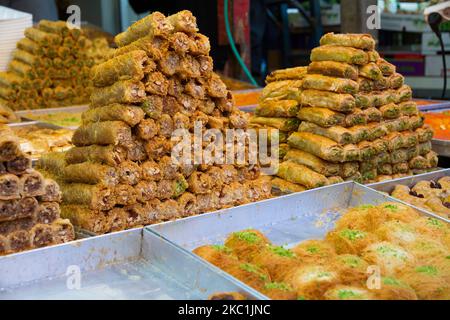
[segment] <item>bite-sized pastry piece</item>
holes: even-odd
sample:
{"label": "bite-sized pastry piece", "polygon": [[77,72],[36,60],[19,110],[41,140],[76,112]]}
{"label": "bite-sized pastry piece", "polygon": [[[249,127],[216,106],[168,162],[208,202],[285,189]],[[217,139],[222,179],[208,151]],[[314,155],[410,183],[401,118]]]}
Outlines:
{"label": "bite-sized pastry piece", "polygon": [[26,197],[33,197],[40,196],[44,194],[44,178],[39,172],[35,171],[31,171],[26,173],[20,177],[19,184],[19,188],[21,196]]}
{"label": "bite-sized pastry piece", "polygon": [[340,230],[332,231],[327,234],[326,239],[328,242],[332,243],[335,248],[337,254],[353,254],[358,255],[369,245],[377,241],[377,237],[370,233],[363,231],[352,229],[342,229]]}
{"label": "bite-sized pastry piece", "polygon": [[240,263],[239,262],[238,258],[234,255],[231,250],[225,246],[215,245],[205,245],[207,246],[202,246],[195,249],[193,253],[197,255],[219,268],[226,270]]}
{"label": "bite-sized pastry piece", "polygon": [[397,278],[391,277],[381,277],[381,288],[374,288],[370,290],[375,296],[377,300],[418,300],[416,293],[408,284],[402,281]]}
{"label": "bite-sized pastry piece", "polygon": [[17,137],[14,134],[9,127],[5,126],[0,126],[0,161],[11,161],[15,159],[23,153],[20,149],[20,144]]}
{"label": "bite-sized pastry piece", "polygon": [[367,273],[369,265],[367,262],[357,255],[347,254],[343,254],[335,257],[331,263],[338,271],[339,275],[341,279],[344,284],[358,284],[366,282],[368,277],[368,273]]}
{"label": "bite-sized pastry piece", "polygon": [[258,117],[253,117],[250,119],[250,123],[253,124],[267,126],[272,127],[285,132],[294,131],[298,129],[298,125],[301,124],[299,120],[295,118],[278,118]]}
{"label": "bite-sized pastry piece", "polygon": [[352,65],[346,63],[333,61],[316,61],[311,63],[308,67],[308,74],[321,74],[327,76],[345,78],[351,79],[355,81],[358,79],[358,68]]}
{"label": "bite-sized pastry piece", "polygon": [[109,210],[113,208],[116,203],[113,195],[112,188],[101,184],[93,185],[74,183],[64,183],[60,185],[62,191],[64,204],[77,204],[85,206],[90,209],[98,211]]}
{"label": "bite-sized pastry piece", "polygon": [[367,53],[362,50],[349,47],[340,46],[334,45],[322,45],[322,46],[314,48],[311,53],[311,61],[332,61],[348,63],[348,64],[365,65],[369,62],[369,57]]}
{"label": "bite-sized pastry piece", "polygon": [[140,38],[129,44],[125,46],[122,46],[117,49],[113,50],[112,56],[116,57],[134,51],[138,50],[142,50],[146,52],[149,57],[155,61],[159,60],[165,55],[169,48],[169,44],[163,36],[144,35],[146,36]]}
{"label": "bite-sized pastry piece", "polygon": [[339,126],[335,126],[328,128],[324,128],[316,124],[311,122],[303,121],[300,125],[298,129],[299,132],[309,132],[315,134],[324,136],[333,140],[340,144],[348,144],[358,142],[353,136],[352,132],[346,128]]}
{"label": "bite-sized pastry piece", "polygon": [[301,262],[307,264],[311,264],[324,265],[329,263],[336,255],[334,248],[328,243],[322,240],[306,240],[295,246],[292,250],[296,255]]}
{"label": "bite-sized pastry piece", "polygon": [[58,35],[42,31],[34,27],[30,27],[30,28],[25,29],[24,33],[26,37],[42,46],[46,47],[54,45],[60,45],[62,40],[62,38]]}
{"label": "bite-sized pastry piece", "polygon": [[116,104],[106,106],[97,108],[89,109],[82,113],[82,120],[84,125],[97,122],[106,121],[122,121],[131,126],[135,126],[143,120],[144,116],[144,112],[141,108],[130,105]]}
{"label": "bite-sized pastry piece", "polygon": [[27,170],[31,169],[31,159],[25,155],[21,155],[15,159],[7,162],[5,163],[6,171],[9,173],[16,175],[20,175],[25,174]]}
{"label": "bite-sized pastry piece", "polygon": [[39,201],[46,202],[61,202],[62,198],[62,194],[59,185],[54,180],[50,179],[45,179],[44,182],[44,193],[40,196],[38,197]]}
{"label": "bite-sized pastry piece", "polygon": [[146,52],[142,50],[136,50],[113,58],[101,64],[94,66],[91,70],[91,79],[95,87],[102,87],[109,86],[120,80],[127,80],[140,81],[144,78],[143,65],[148,58]]}
{"label": "bite-sized pastry piece", "polygon": [[260,97],[260,101],[264,101],[268,99],[281,100],[286,100],[286,99],[299,101],[299,97],[303,83],[303,80],[285,80],[283,81],[278,81],[270,83],[262,90]]}
{"label": "bite-sized pastry piece", "polygon": [[157,95],[166,96],[168,93],[169,86],[169,82],[167,79],[161,72],[156,71],[146,75],[146,79],[145,81],[146,89],[145,87],[146,92],[150,94]]}
{"label": "bite-sized pastry piece", "polygon": [[143,102],[145,97],[145,87],[143,83],[138,81],[128,80],[116,81],[113,85],[107,87],[99,88],[95,89],[91,96],[91,106],[94,108],[108,105],[116,103],[123,104],[129,104]]}
{"label": "bite-sized pastry piece", "polygon": [[365,65],[359,67],[359,76],[373,80],[378,80],[382,78],[383,76],[382,72],[379,67],[376,63],[371,62]]}
{"label": "bite-sized pastry piece", "polygon": [[145,36],[166,36],[175,29],[174,28],[162,13],[156,11],[131,25],[126,31],[119,34],[115,37],[115,41],[118,46],[121,47],[125,46]]}
{"label": "bite-sized pastry piece", "polygon": [[247,261],[251,261],[258,253],[262,249],[267,245],[270,244],[269,240],[260,232],[254,229],[251,229],[233,233],[229,235],[225,242],[225,246],[231,249],[234,254],[239,257],[240,260]]}
{"label": "bite-sized pastry piece", "polygon": [[390,76],[396,72],[396,67],[392,64],[388,63],[385,59],[380,59],[376,62],[382,72],[384,76]]}
{"label": "bite-sized pastry piece", "polygon": [[286,276],[285,282],[289,284],[297,291],[297,295],[309,300],[314,300],[321,299],[324,293],[333,286],[339,283],[339,276],[337,272],[330,268],[324,266],[312,265],[305,265],[292,269]]}
{"label": "bite-sized pastry piece", "polygon": [[323,296],[326,300],[375,300],[374,295],[368,290],[358,286],[336,285],[325,292]]}
{"label": "bite-sized pastry piece", "polygon": [[238,263],[227,268],[224,270],[236,278],[253,288],[259,291],[263,291],[266,283],[271,282],[270,276],[266,270],[255,265],[248,263]]}
{"label": "bite-sized pastry piece", "polygon": [[189,34],[196,33],[198,30],[197,26],[196,17],[188,10],[178,11],[177,13],[167,17],[166,22],[173,27],[173,31],[176,32],[183,32]]}
{"label": "bite-sized pastry piece", "polygon": [[104,214],[79,205],[61,205],[61,216],[66,219],[68,219],[76,226],[85,230],[98,234],[103,234],[109,232],[109,229],[107,223],[106,218]]}
{"label": "bite-sized pastry piece", "polygon": [[300,263],[296,256],[294,252],[281,246],[268,245],[260,250],[253,258],[252,263],[268,271],[270,276],[273,281],[282,281],[287,273],[293,268],[297,267]]}
{"label": "bite-sized pastry piece", "polygon": [[426,300],[447,300],[450,295],[450,286],[443,276],[442,272],[435,264],[424,264],[421,263],[404,269],[399,272],[399,278],[414,289],[419,299]]}
{"label": "bite-sized pastry piece", "polygon": [[136,163],[131,161],[123,161],[117,168],[117,173],[119,177],[120,183],[127,184],[134,186],[135,185],[140,181],[141,177],[141,170],[140,166]]}
{"label": "bite-sized pastry piece", "polygon": [[313,75],[307,75],[303,80],[303,89],[313,89],[318,90],[329,91],[339,93],[343,93],[354,94],[358,92],[359,88],[358,84],[354,81],[349,79],[338,78],[330,77],[322,75],[317,75],[311,74]]}
{"label": "bite-sized pastry piece", "polygon": [[290,182],[306,186],[308,188],[315,188],[324,186],[328,184],[328,180],[325,176],[315,172],[307,167],[297,163],[290,161],[285,161],[279,165],[277,175],[282,178]]}
{"label": "bite-sized pastry piece", "polygon": [[270,283],[266,283],[262,292],[264,294],[271,299],[276,300],[296,300],[297,298],[297,294],[290,285],[283,282],[268,282]]}
{"label": "bite-sized pastry piece", "polygon": [[83,146],[87,146],[95,144],[100,145],[126,145],[127,142],[131,141],[131,130],[129,126],[123,122],[119,121],[105,121],[103,122],[97,122],[84,125],[77,129],[74,134],[72,140],[73,144],[80,147]]}
{"label": "bite-sized pastry piece", "polygon": [[387,276],[391,276],[396,274],[396,273],[409,266],[414,265],[416,259],[413,255],[400,246],[387,242],[376,242],[366,247],[362,253],[362,257],[371,264],[379,266],[381,271],[383,275]]}

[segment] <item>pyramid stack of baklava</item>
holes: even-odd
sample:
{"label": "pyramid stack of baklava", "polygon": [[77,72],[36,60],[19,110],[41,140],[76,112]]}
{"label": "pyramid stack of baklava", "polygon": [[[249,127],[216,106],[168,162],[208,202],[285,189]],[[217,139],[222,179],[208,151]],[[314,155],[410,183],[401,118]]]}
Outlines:
{"label": "pyramid stack of baklava", "polygon": [[90,41],[85,37],[80,29],[68,29],[66,22],[42,20],[36,27],[32,27],[25,30],[25,37],[17,43],[17,49],[14,53],[8,72],[0,72],[0,94],[1,102],[14,110],[28,110],[42,108],[52,108],[80,104],[88,102],[91,90],[91,83],[89,79],[90,69],[95,61],[87,56],[87,51]]}
{"label": "pyramid stack of baklava", "polygon": [[31,168],[31,160],[21,152],[18,140],[7,126],[0,126],[0,255],[3,255],[46,246],[63,243],[74,239],[74,229],[69,220],[60,219],[60,208],[61,194],[57,183],[50,179],[44,179],[42,175]]}
{"label": "pyramid stack of baklava", "polygon": [[[209,39],[198,32],[195,17],[187,10],[168,17],[156,12],[135,23],[126,31],[118,35],[115,40],[119,47],[110,60],[93,68],[91,78],[95,87],[91,96],[90,109],[82,114],[83,125],[75,132],[72,141],[75,147],[64,154],[48,155],[41,160],[39,167],[57,177],[63,192],[63,215],[82,228],[98,233],[105,233],[206,212],[268,198],[270,194],[270,182],[260,177],[259,166],[249,166],[245,160],[241,165],[228,164],[218,165],[204,160],[198,165],[191,162],[175,162],[172,158],[172,150],[180,141],[172,138],[174,131],[184,129],[184,138],[190,139],[195,132],[205,133],[207,129],[215,129],[216,133],[224,133],[226,129],[247,129],[248,115],[235,108],[231,94],[219,77],[213,71],[213,62],[209,54],[210,48]],[[206,149],[210,143],[205,140],[199,148]],[[194,158],[199,150],[194,147]]]}
{"label": "pyramid stack of baklava", "polygon": [[289,137],[288,142],[291,148],[280,165],[278,176],[283,179],[310,188],[317,187],[342,180],[354,180],[365,183],[419,173],[437,167],[437,156],[431,149],[432,130],[424,122],[415,102],[412,101],[412,89],[404,83],[404,78],[396,72],[395,67],[381,58],[375,50],[375,40],[369,35],[328,33],[321,40],[321,45],[312,51],[308,74],[303,77],[300,99],[301,106],[297,116],[302,121],[298,130]]}

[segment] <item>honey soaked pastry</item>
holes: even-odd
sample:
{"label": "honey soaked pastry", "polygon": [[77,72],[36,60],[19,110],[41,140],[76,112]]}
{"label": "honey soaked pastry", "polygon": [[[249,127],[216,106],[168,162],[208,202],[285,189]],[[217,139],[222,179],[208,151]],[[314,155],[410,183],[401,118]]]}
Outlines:
{"label": "honey soaked pastry", "polygon": [[146,51],[137,50],[117,57],[93,67],[91,71],[91,79],[96,87],[110,86],[119,80],[127,80],[140,81],[145,76],[142,68],[147,59]]}
{"label": "honey soaked pastry", "polygon": [[338,285],[330,289],[325,292],[324,295],[325,300],[376,300],[374,295],[366,289],[362,287],[354,286]]}
{"label": "honey soaked pastry", "polygon": [[43,195],[44,191],[44,179],[42,175],[38,172],[35,171],[22,175],[19,181],[19,185],[21,196],[28,197],[32,197],[39,196]]}
{"label": "honey soaked pastry", "polygon": [[126,80],[122,81],[119,81],[108,87],[100,88],[99,90],[95,90],[91,96],[91,106],[95,108],[96,107],[107,106],[105,105],[116,103],[121,103],[125,104],[143,102],[145,95],[145,88],[143,83],[130,80]]}
{"label": "honey soaked pastry", "polygon": [[242,259],[247,261],[251,261],[258,251],[266,245],[269,244],[269,240],[261,233],[258,230],[245,230],[240,232],[236,232],[230,235],[225,242],[225,246],[229,248],[238,256]]}
{"label": "honey soaked pastry", "polygon": [[307,167],[290,161],[285,161],[279,165],[277,175],[282,178],[290,182],[295,183],[306,186],[308,188],[315,188],[324,186],[329,183],[328,179],[324,176],[320,174],[315,172]]}
{"label": "honey soaked pastry", "polygon": [[371,63],[364,65],[359,67],[359,76],[373,80],[378,80],[382,78],[383,76],[382,72],[379,67],[376,63],[371,62]]}
{"label": "honey soaked pastry", "polygon": [[62,38],[58,35],[41,31],[41,30],[32,27],[28,28],[24,31],[25,36],[29,39],[32,40],[42,46],[46,47],[54,45],[60,45],[62,40]]}
{"label": "honey soaked pastry", "polygon": [[144,50],[148,56],[156,61],[160,60],[167,52],[169,48],[169,44],[163,37],[148,35],[144,37],[140,38],[133,42],[125,46],[120,47],[111,54],[115,57],[117,57],[130,52],[138,50]]}
{"label": "honey soaked pastry", "polygon": [[324,265],[328,264],[336,255],[334,248],[328,243],[324,241],[320,240],[306,240],[296,246],[291,250],[295,253],[299,260],[307,264],[311,264]]}
{"label": "honey soaked pastry", "polygon": [[380,59],[376,61],[376,62],[382,72],[384,76],[389,76],[393,75],[396,71],[396,67],[393,65],[389,63],[384,59]]}
{"label": "honey soaked pastry", "polygon": [[259,291],[263,291],[266,283],[271,282],[270,276],[266,270],[250,263],[246,263],[238,262],[238,263],[227,268],[225,271],[251,287]]}
{"label": "honey soaked pastry", "polygon": [[340,144],[348,144],[352,143],[359,142],[353,135],[351,131],[346,128],[339,126],[335,126],[328,128],[324,128],[315,124],[311,122],[303,121],[300,125],[298,129],[299,132],[309,132],[315,134],[324,136],[333,140]]}
{"label": "honey soaked pastry", "polygon": [[366,282],[368,276],[367,272],[369,265],[366,261],[357,255],[347,254],[342,254],[336,256],[331,262],[333,266],[337,269],[340,275],[341,279],[344,284],[357,284],[361,283]]}
{"label": "honey soaked pastry", "polygon": [[309,71],[307,67],[293,67],[295,68],[290,68],[279,70],[273,71],[266,79],[266,84],[268,84],[272,82],[275,82],[285,80],[300,80],[304,78]]}
{"label": "honey soaked pastry", "polygon": [[131,25],[125,32],[118,34],[115,38],[115,42],[119,47],[123,47],[143,37],[148,35],[157,36],[166,36],[173,31],[174,27],[173,27],[162,13],[158,12],[153,12],[153,13]]}
{"label": "honey soaked pastry", "polygon": [[358,92],[359,88],[358,84],[354,81],[349,79],[335,78],[322,75],[307,75],[303,80],[303,89],[313,89],[318,90],[329,91],[339,93],[346,93],[353,94]]}
{"label": "honey soaked pastry", "polygon": [[311,61],[315,62],[318,61],[330,61],[341,62],[351,64],[362,65],[366,65],[369,61],[369,57],[367,53],[362,50],[349,47],[330,45],[323,45],[312,50],[311,55]]}
{"label": "honey soaked pastry", "polygon": [[297,116],[300,120],[307,121],[311,122],[323,127],[331,127],[337,125],[344,125],[345,119],[345,115],[325,108],[309,107],[302,107],[298,112]]}
{"label": "honey soaked pastry", "polygon": [[367,34],[341,34],[327,33],[321,38],[320,45],[338,45],[356,48],[366,50],[375,50],[375,41],[371,35]]}
{"label": "honey soaked pastry", "polygon": [[9,161],[5,163],[6,169],[6,171],[12,174],[19,175],[23,174],[29,169],[31,169],[31,160],[30,158],[24,155],[22,155],[11,161]]}
{"label": "honey soaked pastry", "polygon": [[293,268],[299,265],[299,261],[296,256],[295,253],[288,249],[286,249],[280,246],[275,246],[269,245],[264,248],[253,258],[252,263],[265,269],[269,272],[271,279],[275,281],[282,281],[287,273]]}
{"label": "honey soaked pastry", "polygon": [[297,114],[300,108],[298,102],[294,100],[290,100],[274,101],[269,100],[259,104],[255,111],[255,115],[263,117],[296,117]]}
{"label": "honey soaked pastry", "polygon": [[368,245],[377,241],[377,238],[373,234],[363,231],[352,229],[341,229],[343,230],[334,231],[327,233],[326,240],[331,243],[332,243],[335,248],[337,254],[355,254],[359,255]]}
{"label": "honey soaked pastry", "polygon": [[296,184],[280,178],[275,178],[270,182],[272,183],[272,187],[278,190],[283,193],[293,193],[306,191],[307,189],[306,187],[298,184]]}
{"label": "honey soaked pastry", "polygon": [[103,121],[122,121],[126,123],[131,126],[134,126],[140,122],[144,117],[144,113],[141,108],[130,105],[114,104],[106,106],[92,109],[90,109],[82,113],[82,118],[83,124],[87,124],[92,123]]}
{"label": "honey soaked pastry", "polygon": [[297,298],[297,294],[293,288],[288,284],[283,282],[269,282],[264,285],[264,289],[262,291],[263,295],[264,294],[271,299],[276,300],[296,300]]}
{"label": "honey soaked pastry", "polygon": [[327,108],[335,111],[347,113],[353,111],[356,105],[355,99],[352,95],[348,94],[342,94],[324,91],[309,89],[301,91],[300,100],[303,106],[307,106],[323,108]]}
{"label": "honey soaked pastry", "polygon": [[344,162],[344,151],[342,147],[332,140],[321,136],[305,132],[295,132],[290,136],[288,140],[289,144],[293,147],[304,151],[312,154],[322,159],[333,162]]}
{"label": "honey soaked pastry", "polygon": [[102,145],[120,145],[118,144],[124,145],[131,140],[131,130],[129,126],[124,123],[120,121],[107,121],[103,122],[96,122],[81,126],[74,134],[72,140],[73,144],[77,146],[88,146],[93,144]]}
{"label": "honey soaked pastry", "polygon": [[261,92],[260,101],[263,101],[269,99],[275,99],[279,100],[284,99],[295,100],[299,97],[300,89],[302,88],[303,82],[302,80],[286,80],[282,81],[279,81],[268,84]]}
{"label": "honey soaked pastry", "polygon": [[192,252],[214,265],[222,269],[227,269],[239,263],[237,257],[233,255],[231,250],[225,246],[213,245],[203,246],[196,249]]}
{"label": "honey soaked pastry", "polygon": [[276,118],[258,117],[254,117],[251,119],[251,123],[254,124],[272,127],[282,131],[289,132],[297,129],[300,122],[298,119],[294,118]]}
{"label": "honey soaked pastry", "polygon": [[329,61],[314,61],[309,65],[307,70],[309,74],[321,74],[327,76],[333,77],[346,78],[351,79],[355,81],[358,79],[358,68],[352,65],[343,62]]}
{"label": "honey soaked pastry", "polygon": [[119,177],[115,168],[108,166],[94,163],[84,162],[84,163],[68,165],[63,171],[63,178],[68,182],[79,183],[83,183],[95,185],[95,184],[103,182],[108,185],[115,186],[119,181]]}

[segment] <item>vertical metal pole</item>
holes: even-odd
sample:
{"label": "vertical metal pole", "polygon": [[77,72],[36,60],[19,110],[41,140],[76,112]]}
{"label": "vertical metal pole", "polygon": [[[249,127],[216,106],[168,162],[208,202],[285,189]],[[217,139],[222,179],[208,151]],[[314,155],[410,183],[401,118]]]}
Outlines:
{"label": "vertical metal pole", "polygon": [[280,6],[282,25],[282,30],[283,52],[283,67],[286,68],[291,66],[291,60],[290,58],[292,51],[291,45],[290,30],[288,18],[288,6],[286,3],[282,3]]}
{"label": "vertical metal pole", "polygon": [[320,42],[320,38],[322,37],[324,30],[323,32],[323,27],[322,23],[321,14],[320,0],[310,0],[311,17],[313,18],[314,22],[314,26],[311,26],[313,30],[312,34],[311,45],[312,48],[319,46]]}

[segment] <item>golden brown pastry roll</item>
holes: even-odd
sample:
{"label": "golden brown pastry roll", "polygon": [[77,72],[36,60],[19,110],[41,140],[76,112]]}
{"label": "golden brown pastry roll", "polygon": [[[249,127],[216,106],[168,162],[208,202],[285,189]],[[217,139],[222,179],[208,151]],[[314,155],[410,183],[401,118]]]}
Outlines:
{"label": "golden brown pastry roll", "polygon": [[289,161],[285,161],[279,165],[277,176],[278,176],[290,182],[306,186],[308,188],[315,188],[324,186],[328,184],[327,178],[323,175],[319,174],[305,166]]}
{"label": "golden brown pastry roll", "polygon": [[293,100],[283,100],[279,101],[271,100],[267,100],[260,103],[255,110],[255,115],[263,117],[296,117],[299,110],[299,105],[297,101]]}
{"label": "golden brown pastry roll", "polygon": [[40,50],[40,46],[35,42],[34,41],[27,38],[23,38],[17,42],[16,47],[21,50],[26,51],[31,54],[38,54],[39,50]]}
{"label": "golden brown pastry roll", "polygon": [[129,80],[138,81],[142,80],[144,76],[143,67],[147,57],[146,52],[142,50],[136,50],[111,59],[95,66],[91,70],[91,79],[95,87],[102,87],[109,86],[120,80]]}
{"label": "golden brown pastry roll", "polygon": [[273,188],[283,193],[293,193],[306,191],[307,189],[306,187],[298,184],[293,183],[283,179],[277,177],[272,179],[271,183]]}
{"label": "golden brown pastry roll", "polygon": [[137,195],[137,201],[138,201],[142,203],[146,203],[146,202],[156,198],[157,194],[157,183],[154,181],[146,181],[142,180],[134,187]]}
{"label": "golden brown pastry roll", "polygon": [[384,76],[390,76],[396,72],[396,67],[392,64],[388,62],[384,59],[380,59],[376,61],[377,64],[380,68]]}
{"label": "golden brown pastry roll", "polygon": [[119,177],[121,183],[125,184],[134,185],[135,185],[140,181],[141,177],[141,169],[137,163],[130,161],[125,161],[121,163],[120,163],[117,169],[117,173]]}
{"label": "golden brown pastry roll", "polygon": [[129,185],[130,184],[120,184],[116,186],[115,186],[113,190],[114,199],[117,205],[122,206],[129,206],[133,205],[137,203],[137,190]]}
{"label": "golden brown pastry roll", "polygon": [[136,22],[129,27],[126,31],[119,34],[115,37],[115,42],[119,47],[123,47],[143,37],[151,35],[152,36],[167,36],[174,28],[162,13],[156,11],[144,18]]}
{"label": "golden brown pastry roll", "polygon": [[328,177],[330,176],[339,175],[341,172],[341,165],[328,162],[319,158],[312,154],[301,150],[292,148],[287,153],[284,159],[290,161],[306,166],[315,171],[319,173]]}
{"label": "golden brown pastry roll", "polygon": [[323,45],[312,50],[311,55],[311,61],[331,61],[342,62],[350,64],[363,65],[369,63],[369,58],[368,53],[362,50],[349,47],[330,45]]}
{"label": "golden brown pastry roll", "polygon": [[371,62],[365,65],[359,66],[359,76],[373,80],[378,80],[382,78],[383,76],[382,72],[379,67],[376,63]]}
{"label": "golden brown pastry roll", "polygon": [[303,80],[303,89],[314,89],[318,90],[329,91],[339,93],[345,93],[354,94],[358,92],[359,88],[358,83],[350,79],[336,78],[320,75],[307,75]]}
{"label": "golden brown pastry roll", "polygon": [[196,19],[194,15],[189,11],[188,10],[184,10],[177,13],[167,17],[166,22],[173,27],[174,32],[184,32],[190,34],[195,33],[198,31]]}
{"label": "golden brown pastry roll", "polygon": [[114,196],[111,188],[101,184],[92,185],[76,183],[64,183],[60,185],[63,195],[63,204],[73,204],[82,205],[87,207],[93,210],[101,211],[108,210],[112,209],[116,204]]}
{"label": "golden brown pastry roll", "polygon": [[346,63],[333,61],[313,61],[308,67],[308,74],[319,74],[327,76],[334,77],[346,78],[351,79],[355,81],[358,79],[358,68],[352,65]]}
{"label": "golden brown pastry roll", "polygon": [[302,105],[307,106],[315,107],[326,108],[336,111],[345,113],[350,112],[355,109],[356,103],[355,98],[349,94],[342,94],[325,91],[315,90],[303,90],[301,93],[300,100]]}
{"label": "golden brown pastry roll", "polygon": [[60,45],[62,41],[62,38],[58,35],[42,31],[36,28],[32,27],[25,29],[24,33],[27,38],[34,41],[40,45],[46,47],[53,45]]}
{"label": "golden brown pastry roll", "polygon": [[403,86],[404,84],[404,78],[401,74],[397,73],[395,73],[388,77],[387,76],[387,80],[389,88],[393,89],[397,89]]}
{"label": "golden brown pastry roll", "polygon": [[106,219],[105,214],[100,212],[94,211],[89,208],[79,205],[61,205],[61,217],[68,219],[76,226],[82,229],[92,232],[96,234],[103,234],[109,232],[109,230]]}
{"label": "golden brown pastry roll", "polygon": [[260,101],[264,101],[267,99],[281,100],[286,99],[299,101],[299,94],[300,94],[303,82],[302,80],[286,80],[282,81],[278,81],[270,83],[261,91]]}
{"label": "golden brown pastry roll", "polygon": [[328,161],[335,162],[344,162],[344,150],[334,141],[328,138],[310,133],[306,132],[295,132],[289,137],[288,141],[289,145],[295,148],[305,151],[323,159]]}
{"label": "golden brown pastry roll", "polygon": [[295,68],[290,68],[273,71],[266,79],[266,84],[273,82],[287,80],[300,80],[304,78],[308,71],[308,67],[293,67]]}
{"label": "golden brown pastry roll", "polygon": [[119,121],[105,121],[103,122],[97,122],[84,125],[77,129],[74,134],[72,139],[72,143],[77,146],[87,146],[95,144],[100,145],[110,145],[108,144],[117,145],[126,145],[127,142],[131,141],[131,130],[129,126],[123,122]]}
{"label": "golden brown pastry roll", "polygon": [[145,88],[144,83],[128,80],[126,81],[119,81],[108,87],[100,88],[94,90],[91,96],[91,106],[94,108],[116,103],[123,103],[123,104],[143,102],[145,97]]}
{"label": "golden brown pastry roll", "polygon": [[174,76],[180,69],[180,68],[182,57],[176,53],[172,51],[168,51],[158,62],[159,63],[160,71],[169,77]]}
{"label": "golden brown pastry roll", "polygon": [[398,105],[400,109],[400,114],[403,116],[416,116],[419,114],[419,110],[416,103],[413,101],[405,101],[407,102],[402,102],[398,104]]}
{"label": "golden brown pastry roll", "polygon": [[74,147],[67,151],[65,155],[65,159],[68,164],[73,164],[85,162],[93,162],[115,166],[126,160],[127,153],[124,147],[110,145],[106,146],[92,145],[91,146],[81,147]]}
{"label": "golden brown pastry roll", "polygon": [[213,71],[213,61],[211,57],[209,56],[203,55],[199,55],[196,59],[199,64],[201,75],[206,77],[210,75]]}
{"label": "golden brown pastry roll", "polygon": [[38,198],[40,202],[61,202],[62,198],[62,193],[59,186],[57,182],[51,179],[45,179],[44,184],[44,191],[43,195],[39,196]]}
{"label": "golden brown pastry roll", "polygon": [[272,127],[282,131],[288,132],[297,130],[300,123],[299,119],[293,118],[277,118],[257,117],[253,117],[250,119],[250,123],[260,125]]}
{"label": "golden brown pastry roll", "polygon": [[25,197],[31,197],[40,196],[44,194],[44,178],[39,172],[35,171],[30,171],[20,177],[19,186],[20,190],[20,194]]}
{"label": "golden brown pastry roll", "polygon": [[343,125],[345,121],[346,115],[330,110],[326,108],[308,107],[301,107],[297,115],[300,120],[307,121],[311,122],[323,127],[331,127],[337,125]]}
{"label": "golden brown pastry roll", "polygon": [[308,132],[324,136],[333,140],[340,144],[347,144],[355,142],[353,135],[348,129],[340,126],[334,126],[329,128],[325,128],[317,125],[311,122],[303,121],[300,125],[298,129],[299,132]]}
{"label": "golden brown pastry roll", "polygon": [[8,172],[15,175],[19,175],[23,174],[29,169],[31,169],[31,159],[27,156],[23,154],[19,156],[15,159],[7,162],[5,164],[7,172]]}
{"label": "golden brown pastry roll", "polygon": [[158,95],[165,96],[168,94],[169,86],[169,82],[167,78],[160,72],[152,72],[152,73],[146,75],[146,84],[145,82],[146,89],[145,87],[147,93],[154,95]]}
{"label": "golden brown pastry roll", "polygon": [[98,164],[86,162],[78,164],[74,164],[66,166],[63,171],[63,176],[66,182],[93,184],[103,183],[107,185],[116,185],[119,181],[119,177],[117,171],[114,167]]}
{"label": "golden brown pastry roll", "polygon": [[113,104],[107,106],[91,109],[89,109],[82,113],[82,118],[83,124],[87,124],[104,121],[122,121],[126,123],[131,126],[135,126],[143,120],[144,116],[144,112],[141,108],[131,105]]}
{"label": "golden brown pastry roll", "polygon": [[322,37],[320,41],[320,45],[337,45],[356,48],[366,50],[375,50],[375,41],[370,34],[343,34],[327,33]]}
{"label": "golden brown pastry roll", "polygon": [[193,39],[195,43],[191,43],[189,50],[191,55],[203,55],[208,56],[210,52],[211,48],[209,38],[202,34],[198,33],[191,35],[191,39]]}
{"label": "golden brown pastry roll", "polygon": [[146,35],[146,36],[139,39],[127,45],[114,50],[113,55],[115,57],[137,50],[141,50],[145,51],[150,58],[156,61],[160,60],[166,53],[169,47],[169,43],[167,42],[165,38],[157,36]]}

